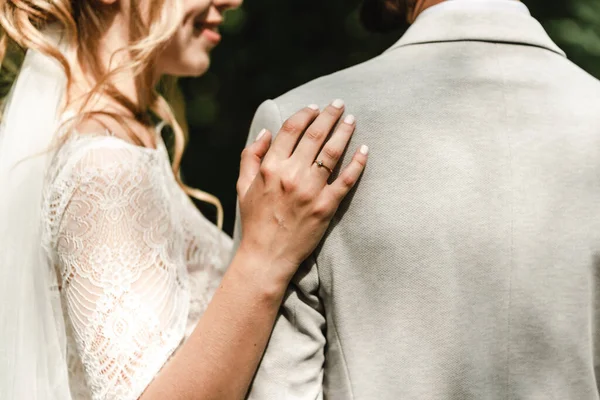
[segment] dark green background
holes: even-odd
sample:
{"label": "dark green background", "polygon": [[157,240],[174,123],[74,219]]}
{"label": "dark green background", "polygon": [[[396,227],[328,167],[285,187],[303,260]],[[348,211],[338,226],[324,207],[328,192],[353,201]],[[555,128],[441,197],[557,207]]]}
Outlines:
{"label": "dark green background", "polygon": [[[190,127],[190,142],[184,161],[183,169],[187,183],[217,195],[223,203],[225,210],[225,230],[231,233],[235,212],[235,184],[239,168],[239,154],[244,145],[255,109],[264,99],[273,98],[312,79],[361,62],[379,54],[397,40],[402,32],[384,35],[368,33],[360,25],[358,14],[361,0],[246,0],[242,8],[228,13],[223,31],[224,40],[213,54],[213,63],[209,73],[199,79],[184,79],[180,83],[187,100],[187,115]],[[600,78],[600,0],[525,0],[526,5],[573,61],[594,75]],[[210,207],[200,206],[207,216],[214,217],[214,212]]]}

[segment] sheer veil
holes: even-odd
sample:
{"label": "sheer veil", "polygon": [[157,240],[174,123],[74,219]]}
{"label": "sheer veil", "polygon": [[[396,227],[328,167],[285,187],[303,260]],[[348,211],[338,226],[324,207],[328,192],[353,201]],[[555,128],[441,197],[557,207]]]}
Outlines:
{"label": "sheer veil", "polygon": [[[66,87],[66,76],[59,63],[53,59],[36,51],[28,50],[21,71],[10,93],[0,127],[0,399],[55,400],[70,400],[66,354],[66,337],[55,270],[42,249],[41,238],[42,229],[41,204],[45,172],[49,160],[51,147],[58,128],[58,114]],[[48,37],[58,45],[60,34],[48,32]]]}

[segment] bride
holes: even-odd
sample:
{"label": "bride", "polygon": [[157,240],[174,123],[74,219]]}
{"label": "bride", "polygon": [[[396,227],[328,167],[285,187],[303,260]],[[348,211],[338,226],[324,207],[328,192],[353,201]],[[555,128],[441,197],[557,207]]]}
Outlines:
{"label": "bride", "polygon": [[[326,143],[325,137],[344,113],[343,102],[335,101],[321,113],[317,106],[307,106],[286,122],[274,141],[267,130],[243,152],[238,189],[244,236],[238,252],[230,257],[231,240],[198,213],[186,193],[218,204],[210,195],[187,188],[180,180],[179,168],[183,147],[183,134],[166,101],[153,89],[162,75],[189,76],[206,72],[210,51],[219,41],[218,27],[225,9],[238,6],[241,0],[1,0],[0,9],[3,48],[12,41],[29,50],[3,113],[0,137],[0,399],[243,399],[264,349],[288,283],[301,262],[317,245],[338,205],[358,179],[367,160],[365,145],[332,184],[327,183],[332,165],[322,166],[320,151],[336,155],[344,149],[354,129],[354,118],[348,116]],[[165,123],[175,132],[172,161],[160,134]]]}

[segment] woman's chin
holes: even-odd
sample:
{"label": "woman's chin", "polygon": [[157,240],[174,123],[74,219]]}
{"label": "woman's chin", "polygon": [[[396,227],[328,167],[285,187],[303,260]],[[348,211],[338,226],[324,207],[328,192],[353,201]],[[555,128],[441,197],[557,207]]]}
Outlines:
{"label": "woman's chin", "polygon": [[208,70],[210,66],[210,59],[207,54],[205,57],[199,58],[195,60],[183,63],[173,67],[166,73],[169,75],[181,77],[197,77],[205,74]]}
{"label": "woman's chin", "polygon": [[189,73],[184,76],[193,77],[198,77],[204,75],[208,70],[210,66],[210,60],[209,58],[206,62],[189,68]]}

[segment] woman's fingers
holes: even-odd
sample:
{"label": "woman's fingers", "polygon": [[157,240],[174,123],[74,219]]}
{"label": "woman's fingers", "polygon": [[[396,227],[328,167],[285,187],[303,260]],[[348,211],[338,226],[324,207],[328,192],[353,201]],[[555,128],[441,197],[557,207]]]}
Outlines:
{"label": "woman's fingers", "polygon": [[324,185],[329,177],[329,176],[338,163],[347,146],[350,139],[355,129],[356,123],[355,117],[352,115],[348,115],[338,127],[336,131],[327,142],[317,157],[315,162],[312,168],[318,170],[317,173],[323,176],[322,184]]}
{"label": "woman's fingers", "polygon": [[338,99],[334,101],[328,106],[324,110],[308,128],[299,143],[292,157],[306,165],[312,165],[324,142],[344,112],[344,102]]}
{"label": "woman's fingers", "polygon": [[350,164],[344,169],[333,183],[325,187],[323,194],[328,202],[330,202],[336,209],[345,197],[355,185],[365,168],[367,162],[369,150],[367,146],[363,145],[356,151]]}
{"label": "woman's fingers", "polygon": [[[288,120],[269,150],[266,142],[252,145],[245,151],[242,163],[242,174],[238,188],[240,195],[240,209],[243,229],[241,249],[265,257],[265,265],[278,265],[277,272],[284,281],[291,279],[301,262],[306,259],[319,243],[340,203],[357,182],[366,165],[368,148],[364,146],[354,154],[351,162],[331,185],[326,184],[330,169],[335,168],[355,129],[356,122],[352,116],[346,117],[327,142],[323,145],[344,112],[343,101],[334,102],[319,115],[318,111],[308,107]],[[318,153],[322,168],[314,164]],[[304,128],[314,119],[312,125],[304,132]],[[265,155],[261,163],[261,155]]]}
{"label": "woman's fingers", "polygon": [[296,113],[284,122],[272,145],[267,157],[270,158],[281,160],[289,158],[302,135],[319,114],[319,107],[316,105],[309,105]]}
{"label": "woman's fingers", "polygon": [[237,185],[238,196],[242,199],[245,194],[259,172],[262,159],[264,158],[268,151],[271,143],[271,134],[268,130],[264,129],[257,135],[256,141],[244,149],[241,156],[240,169],[240,173]]}

